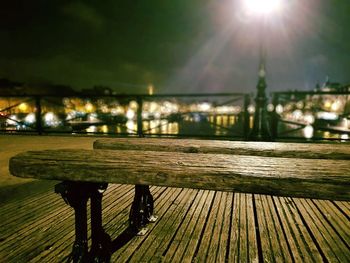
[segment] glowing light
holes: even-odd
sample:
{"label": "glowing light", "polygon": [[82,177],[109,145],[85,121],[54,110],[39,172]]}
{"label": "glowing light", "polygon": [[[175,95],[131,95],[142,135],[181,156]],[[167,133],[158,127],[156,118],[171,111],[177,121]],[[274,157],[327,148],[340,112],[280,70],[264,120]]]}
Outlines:
{"label": "glowing light", "polygon": [[256,113],[255,112],[255,106],[253,105],[249,105],[247,109],[250,114]]}
{"label": "glowing light", "polygon": [[267,106],[267,110],[268,112],[272,112],[274,109],[274,105],[272,104],[268,104]]}
{"label": "glowing light", "polygon": [[57,126],[59,125],[59,121],[57,116],[52,112],[47,112],[44,116],[44,120],[46,124],[46,125],[51,126]]}
{"label": "glowing light", "polygon": [[111,109],[111,114],[112,116],[116,116],[119,115],[124,114],[124,110],[121,106],[117,106],[116,108]]}
{"label": "glowing light", "polygon": [[98,115],[95,113],[90,113],[92,114],[88,114],[87,119],[87,120],[92,122],[97,121],[98,121]]}
{"label": "glowing light", "polygon": [[85,109],[87,112],[93,112],[94,111],[94,107],[89,101],[87,104],[86,102]]}
{"label": "glowing light", "polygon": [[275,110],[277,114],[282,114],[284,110],[282,105],[280,104],[277,105]]}
{"label": "glowing light", "polygon": [[17,122],[17,117],[15,115],[11,115],[6,121],[7,124],[10,125],[16,125],[17,124],[16,120]]}
{"label": "glowing light", "polygon": [[86,130],[86,132],[91,133],[93,133],[97,131],[97,127],[95,126],[89,126]]}
{"label": "glowing light", "polygon": [[279,0],[246,0],[244,1],[245,7],[247,12],[257,14],[268,14],[276,11],[280,9],[281,7],[281,1]]}
{"label": "glowing light", "polygon": [[132,120],[135,116],[135,111],[131,109],[128,109],[126,113],[126,117],[130,120]]}
{"label": "glowing light", "polygon": [[325,108],[329,108],[327,109],[331,108],[332,104],[331,101],[327,100],[324,102],[324,104]]}
{"label": "glowing light", "polygon": [[206,102],[202,103],[198,105],[199,111],[207,112],[208,111],[211,109],[211,104],[210,104]]}
{"label": "glowing light", "polygon": [[20,111],[25,112],[26,112],[28,108],[28,104],[26,103],[21,103],[18,107]]}
{"label": "glowing light", "polygon": [[338,111],[341,105],[341,104],[339,100],[337,100],[331,104],[331,110],[334,111]]}
{"label": "glowing light", "polygon": [[308,124],[313,124],[315,120],[314,116],[311,114],[305,114],[304,117],[304,121]]}
{"label": "glowing light", "polygon": [[129,104],[129,108],[131,108],[131,109],[136,111],[138,107],[138,103],[135,101],[130,101]]}
{"label": "glowing light", "polygon": [[128,132],[134,131],[135,125],[134,121],[130,120],[126,122],[126,126],[128,130]]}
{"label": "glowing light", "polygon": [[153,95],[154,93],[154,87],[151,83],[148,87],[148,93],[149,95]]}
{"label": "glowing light", "polygon": [[339,137],[343,140],[348,140],[349,139],[349,135],[347,134],[343,134]]}
{"label": "glowing light", "polygon": [[103,133],[108,133],[108,126],[107,125],[103,125],[101,128]]}
{"label": "glowing light", "polygon": [[314,129],[311,125],[307,125],[303,130],[304,136],[305,138],[309,139],[313,137]]}
{"label": "glowing light", "polygon": [[336,120],[338,119],[338,115],[336,113],[328,112],[317,112],[317,117],[318,119],[331,120]]}
{"label": "glowing light", "polygon": [[36,118],[34,113],[29,113],[25,118],[25,122],[29,124],[30,124],[34,123]]}
{"label": "glowing light", "polygon": [[291,114],[293,114],[293,118],[296,120],[298,120],[302,118],[303,114],[301,110],[296,110]]}
{"label": "glowing light", "polygon": [[304,102],[303,101],[299,101],[298,103],[297,101],[296,107],[299,109],[303,109],[304,105]]}

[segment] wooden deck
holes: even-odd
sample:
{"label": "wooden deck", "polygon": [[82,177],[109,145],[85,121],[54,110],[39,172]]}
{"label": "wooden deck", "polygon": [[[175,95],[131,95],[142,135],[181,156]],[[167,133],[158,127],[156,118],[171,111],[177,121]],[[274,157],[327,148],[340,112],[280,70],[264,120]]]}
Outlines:
{"label": "wooden deck", "polygon": [[[134,192],[132,185],[109,185],[103,199],[103,220],[106,231],[112,236],[114,252],[110,262],[267,262],[350,262],[350,202],[327,201],[220,192],[190,189],[150,187],[155,200],[155,210],[160,220],[150,225],[150,231],[144,236],[130,236],[127,231],[128,215]],[[12,200],[0,206],[0,262],[64,262],[70,253],[74,237],[74,226],[73,209],[64,203],[60,196],[53,193],[53,186],[19,200]]]}

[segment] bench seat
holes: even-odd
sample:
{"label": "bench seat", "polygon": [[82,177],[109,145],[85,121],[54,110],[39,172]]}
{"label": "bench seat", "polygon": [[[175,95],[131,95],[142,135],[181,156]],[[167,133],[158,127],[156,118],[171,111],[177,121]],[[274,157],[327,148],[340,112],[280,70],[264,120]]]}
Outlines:
{"label": "bench seat", "polygon": [[257,156],[171,152],[154,151],[120,150],[47,150],[45,151],[33,151],[20,154],[10,159],[10,171],[14,176],[42,179],[116,183],[130,184],[153,185],[227,191],[232,191],[296,197],[315,198],[337,200],[350,200],[350,162],[346,160],[338,160],[287,158],[274,158]]}

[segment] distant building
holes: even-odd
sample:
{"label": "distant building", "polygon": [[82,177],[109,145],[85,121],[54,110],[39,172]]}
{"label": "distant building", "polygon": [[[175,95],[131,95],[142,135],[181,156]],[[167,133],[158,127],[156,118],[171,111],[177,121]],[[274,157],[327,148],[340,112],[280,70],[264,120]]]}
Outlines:
{"label": "distant building", "polygon": [[26,84],[18,82],[14,82],[7,79],[2,78],[0,81],[0,96],[32,96],[36,95],[47,96],[71,96],[77,93],[69,86],[62,85],[42,84]]}
{"label": "distant building", "polygon": [[331,82],[327,76],[326,82],[321,86],[318,83],[316,86],[315,90],[318,91],[329,92],[327,91],[344,92],[350,92],[350,84],[341,84],[337,82]]}

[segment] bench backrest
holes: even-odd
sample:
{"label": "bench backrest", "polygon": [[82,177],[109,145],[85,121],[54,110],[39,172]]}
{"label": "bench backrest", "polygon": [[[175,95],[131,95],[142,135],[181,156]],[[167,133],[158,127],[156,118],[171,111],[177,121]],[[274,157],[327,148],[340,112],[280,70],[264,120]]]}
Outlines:
{"label": "bench backrest", "polygon": [[119,138],[117,139],[104,139],[96,140],[93,145],[94,149],[127,150],[158,151],[173,152],[196,153],[214,153],[223,154],[246,155],[272,157],[296,158],[317,159],[329,159],[350,160],[350,144],[345,144],[325,143],[321,144],[301,143],[258,142],[227,141],[211,140],[177,139],[143,138]]}

